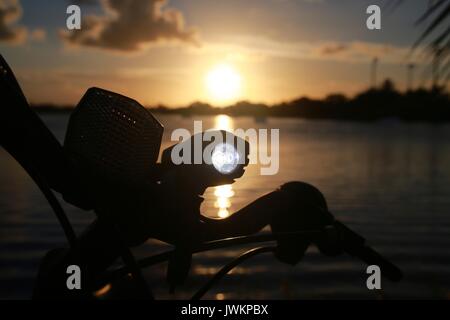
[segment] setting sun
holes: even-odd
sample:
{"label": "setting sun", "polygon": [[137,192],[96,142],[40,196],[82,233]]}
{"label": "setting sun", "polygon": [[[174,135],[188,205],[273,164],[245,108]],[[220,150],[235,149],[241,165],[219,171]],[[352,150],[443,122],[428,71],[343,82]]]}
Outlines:
{"label": "setting sun", "polygon": [[221,103],[228,102],[238,97],[240,93],[241,89],[241,77],[237,71],[230,65],[226,64],[221,64],[214,67],[207,74],[205,80],[206,87],[209,95],[214,102]]}

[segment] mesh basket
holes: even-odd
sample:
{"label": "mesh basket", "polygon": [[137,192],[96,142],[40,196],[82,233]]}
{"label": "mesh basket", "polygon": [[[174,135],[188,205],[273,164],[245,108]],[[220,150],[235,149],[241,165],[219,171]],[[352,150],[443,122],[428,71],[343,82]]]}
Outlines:
{"label": "mesh basket", "polygon": [[132,183],[149,181],[153,163],[157,162],[164,127],[153,117],[151,113],[136,101],[121,95],[98,88],[91,88],[85,94],[70,117],[69,123],[65,139],[64,147],[68,155],[82,175],[93,175],[96,179],[115,180]]}

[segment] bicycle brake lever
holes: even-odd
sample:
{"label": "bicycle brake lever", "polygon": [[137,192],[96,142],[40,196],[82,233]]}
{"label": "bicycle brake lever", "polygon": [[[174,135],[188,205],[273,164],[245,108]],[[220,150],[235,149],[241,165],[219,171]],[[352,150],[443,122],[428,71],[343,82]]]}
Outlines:
{"label": "bicycle brake lever", "polygon": [[377,265],[381,270],[382,275],[386,276],[390,280],[396,282],[400,280],[403,276],[402,272],[399,268],[379,254],[373,249],[365,244],[366,240],[358,234],[339,221],[335,221],[333,224],[336,229],[339,243],[341,244],[343,250],[350,255],[360,259],[369,265]]}

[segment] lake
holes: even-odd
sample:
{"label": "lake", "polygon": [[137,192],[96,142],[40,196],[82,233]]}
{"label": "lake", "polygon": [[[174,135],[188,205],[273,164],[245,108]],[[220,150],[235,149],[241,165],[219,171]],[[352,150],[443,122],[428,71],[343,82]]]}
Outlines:
{"label": "lake", "polygon": [[[369,291],[366,287],[366,266],[354,258],[344,255],[334,258],[321,256],[315,248],[310,248],[303,261],[294,267],[281,264],[268,254],[259,256],[246,262],[224,278],[206,297],[214,299],[272,298],[277,299],[339,299],[450,298],[450,125],[443,125],[403,123],[392,120],[374,123],[361,123],[272,118],[264,122],[245,117],[232,119],[226,116],[205,116],[194,118],[202,121],[204,129],[215,127],[236,128],[280,128],[280,171],[274,176],[261,176],[257,165],[250,165],[243,176],[232,185],[207,189],[202,209],[204,214],[213,217],[225,217],[285,182],[295,180],[307,181],[319,188],[326,196],[330,209],[336,217],[364,236],[370,245],[398,265],[406,275],[401,282],[394,284],[382,278],[382,290]],[[0,299],[29,299],[40,259],[48,249],[64,245],[64,236],[45,199],[24,171],[2,148],[0,154]],[[157,298],[187,298],[224,264],[250,247],[245,246],[199,254],[194,257],[191,275],[185,286],[178,288],[174,295],[169,295],[165,279],[165,263],[145,270],[145,275]],[[175,127],[193,130],[193,118],[170,115],[155,115],[165,126],[162,149],[170,145],[170,134]],[[69,116],[63,114],[40,115],[61,142],[64,136]],[[65,204],[68,214],[78,233],[93,220],[94,214]],[[142,257],[167,249],[166,245],[150,239],[143,245],[134,249],[136,256]]]}

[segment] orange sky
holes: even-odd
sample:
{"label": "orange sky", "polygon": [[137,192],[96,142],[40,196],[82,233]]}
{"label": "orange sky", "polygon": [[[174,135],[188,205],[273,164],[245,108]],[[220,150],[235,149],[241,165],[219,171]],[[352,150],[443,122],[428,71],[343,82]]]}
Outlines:
{"label": "orange sky", "polygon": [[[366,7],[373,2],[382,5],[383,1],[341,1],[339,5],[329,0],[282,0],[238,1],[234,0],[217,2],[202,0],[181,1],[139,0],[128,2],[109,0],[102,3],[95,1],[76,1],[82,8],[83,27],[81,31],[65,31],[65,2],[22,0],[24,1],[0,0],[0,11],[8,7],[15,8],[5,21],[0,21],[0,51],[13,67],[30,101],[36,103],[75,104],[88,87],[97,86],[128,95],[147,105],[164,104],[170,106],[180,106],[199,100],[223,106],[239,100],[269,103],[284,101],[302,96],[321,97],[331,93],[340,92],[350,95],[369,87],[369,65],[376,55],[380,60],[378,79],[392,78],[401,90],[405,87],[409,48],[421,31],[413,26],[414,22],[426,6],[427,1],[407,2],[395,11],[383,13],[382,30],[370,31],[365,27]],[[415,85],[428,84],[427,70],[418,68]],[[216,73],[223,65],[233,72]]]}

